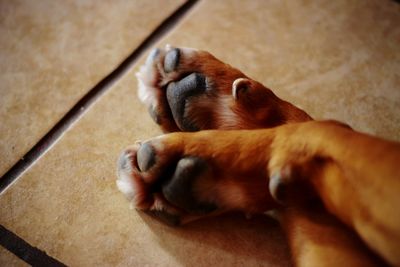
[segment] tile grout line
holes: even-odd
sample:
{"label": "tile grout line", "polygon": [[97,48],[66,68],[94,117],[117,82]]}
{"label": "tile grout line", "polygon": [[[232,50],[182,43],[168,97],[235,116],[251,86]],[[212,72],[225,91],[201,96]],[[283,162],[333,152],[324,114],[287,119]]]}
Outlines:
{"label": "tile grout line", "polygon": [[61,267],[66,265],[54,258],[48,255],[46,252],[34,247],[18,236],[4,227],[4,226],[0,225],[0,245],[2,246],[14,254],[19,258],[32,266],[59,266]]}
{"label": "tile grout line", "polygon": [[82,117],[91,106],[123,76],[125,75],[144,53],[167,34],[192,8],[199,0],[187,0],[158,26],[123,62],[108,75],[99,82],[70,109],[38,142],[14,165],[0,178],[0,195],[10,186],[31,166],[55,144],[70,127]]}

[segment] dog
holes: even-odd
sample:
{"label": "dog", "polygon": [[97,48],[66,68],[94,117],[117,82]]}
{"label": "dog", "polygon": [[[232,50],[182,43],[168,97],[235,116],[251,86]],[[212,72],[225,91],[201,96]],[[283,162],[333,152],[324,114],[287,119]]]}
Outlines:
{"label": "dog", "polygon": [[387,265],[400,266],[400,213],[396,210],[400,201],[400,144],[384,140],[352,130],[348,125],[334,121],[316,121],[303,110],[279,98],[269,89],[248,77],[240,71],[222,62],[207,52],[189,48],[178,48],[167,46],[163,49],[153,49],[137,75],[139,85],[138,96],[147,107],[152,118],[166,134],[144,141],[138,141],[123,151],[118,161],[118,173],[117,186],[135,207],[170,225],[177,225],[234,210],[248,214],[263,213],[273,210],[286,234],[295,266],[382,266]]}

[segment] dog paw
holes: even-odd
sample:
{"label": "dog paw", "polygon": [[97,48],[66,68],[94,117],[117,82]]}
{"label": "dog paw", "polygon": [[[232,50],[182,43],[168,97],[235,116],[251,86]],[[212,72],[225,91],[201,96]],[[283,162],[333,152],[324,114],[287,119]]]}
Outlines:
{"label": "dog paw", "polygon": [[[243,151],[245,146],[235,145],[235,140],[239,137],[228,132],[230,143],[222,140],[226,137],[227,133],[205,131],[194,133],[172,133],[142,142],[138,142],[123,151],[118,162],[118,176],[117,185],[120,191],[125,195],[135,208],[147,212],[161,220],[173,225],[187,222],[201,217],[214,215],[231,210],[238,210],[248,213],[265,211],[275,205],[268,191],[268,185],[265,172],[265,164],[246,164],[240,163],[240,161],[249,159],[251,151]],[[230,153],[225,153],[221,146],[227,145],[235,150]]]}
{"label": "dog paw", "polygon": [[179,147],[175,146],[171,142],[167,145],[162,138],[157,138],[143,143],[138,142],[134,145],[126,149],[121,155],[118,161],[118,175],[117,186],[122,193],[130,200],[134,207],[151,215],[170,225],[177,225],[191,220],[198,217],[203,217],[211,213],[217,209],[216,203],[214,203],[208,199],[201,198],[205,195],[196,191],[202,179],[206,179],[210,177],[210,167],[206,160],[200,157],[184,155]]}
{"label": "dog paw", "polygon": [[235,79],[246,77],[243,73],[220,61],[207,52],[189,48],[175,48],[167,45],[164,49],[155,48],[149,55],[145,63],[137,74],[139,85],[138,97],[147,106],[150,114],[154,121],[160,125],[164,131],[168,132],[179,131],[195,131],[205,129],[218,128],[216,117],[219,111],[215,111],[215,107],[223,107],[227,106],[225,103],[221,105],[222,98],[232,99],[232,84]]}
{"label": "dog paw", "polygon": [[270,127],[281,124],[295,117],[299,120],[309,118],[296,108],[277,98],[270,90],[229,65],[222,62],[209,53],[204,51],[188,48],[176,48],[167,45],[164,49],[155,48],[149,55],[145,63],[137,74],[139,85],[138,95],[141,101],[146,105],[153,120],[160,125],[165,132],[182,131],[193,131],[209,129],[241,129]]}
{"label": "dog paw", "polygon": [[248,90],[252,85],[254,88],[263,86],[245,76],[242,72],[222,62],[207,52],[189,48],[175,48],[167,45],[164,49],[155,48],[149,55],[145,63],[137,74],[139,85],[138,98],[146,105],[153,120],[160,125],[165,132],[184,131],[195,131],[207,129],[234,129],[241,128],[242,118],[247,118],[240,106],[236,105],[239,99],[246,104],[244,95],[248,92],[253,90]]}

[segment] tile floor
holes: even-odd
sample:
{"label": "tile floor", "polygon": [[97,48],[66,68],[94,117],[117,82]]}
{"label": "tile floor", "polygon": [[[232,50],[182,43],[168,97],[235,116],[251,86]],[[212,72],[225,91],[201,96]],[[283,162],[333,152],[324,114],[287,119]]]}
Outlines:
{"label": "tile floor", "polygon": [[29,266],[27,263],[22,260],[18,258],[13,254],[4,248],[0,246],[0,266]]}
{"label": "tile floor", "polygon": [[[137,99],[134,73],[143,60],[142,56],[138,63],[124,75],[39,159],[6,190],[0,196],[0,224],[49,255],[69,266],[216,266],[291,266],[284,236],[275,222],[263,216],[248,220],[238,214],[202,221],[177,229],[167,227],[131,209],[125,199],[115,188],[115,163],[121,149],[136,140],[158,135],[159,131]],[[207,50],[273,89],[277,95],[300,106],[317,118],[333,118],[346,122],[356,129],[400,142],[400,27],[400,5],[391,0],[247,1],[213,1],[200,0],[154,47],[168,43]],[[182,5],[183,1],[46,1],[0,1],[0,81],[0,175],[4,174],[52,128],[96,83],[114,70],[122,60],[135,50],[156,27]],[[25,266],[24,262],[0,246],[0,266]]]}
{"label": "tile floor", "polygon": [[100,5],[97,0],[79,1],[55,1],[51,0],[35,1],[23,0],[21,1],[0,1],[0,51],[0,78],[1,82],[0,129],[0,175],[2,175],[60,120],[62,116],[102,78],[109,73],[137,47],[159,23],[172,13],[184,0],[154,1],[151,5],[144,1],[104,1]]}

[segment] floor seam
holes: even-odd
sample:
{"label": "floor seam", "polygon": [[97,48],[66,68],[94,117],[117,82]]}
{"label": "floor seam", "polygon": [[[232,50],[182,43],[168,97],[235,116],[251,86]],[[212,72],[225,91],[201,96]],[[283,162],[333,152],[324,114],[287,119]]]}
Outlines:
{"label": "floor seam", "polygon": [[32,266],[58,266],[62,267],[67,265],[54,258],[50,256],[45,252],[31,245],[20,237],[14,233],[5,228],[4,226],[0,225],[0,245],[15,255],[19,258]]}
{"label": "floor seam", "polygon": [[52,129],[48,132],[15,164],[0,178],[0,195],[14,182],[57,142],[67,130],[73,126],[101,96],[126,74],[145,52],[161,39],[179,23],[199,0],[188,0],[175,10],[171,15],[161,22],[133,52],[117,67],[108,75],[99,82],[87,93],[54,125]]}

